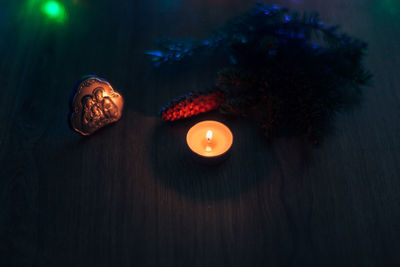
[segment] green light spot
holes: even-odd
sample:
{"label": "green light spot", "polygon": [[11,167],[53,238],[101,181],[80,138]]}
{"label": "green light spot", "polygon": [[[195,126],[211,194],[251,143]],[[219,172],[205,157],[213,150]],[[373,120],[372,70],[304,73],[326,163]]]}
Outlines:
{"label": "green light spot", "polygon": [[57,17],[60,13],[60,6],[57,2],[49,1],[51,2],[47,2],[44,7],[46,13],[51,17]]}
{"label": "green light spot", "polygon": [[66,18],[66,11],[63,5],[56,1],[51,0],[44,3],[43,2],[42,8],[42,12],[46,15],[51,19],[53,19],[59,22],[63,22]]}

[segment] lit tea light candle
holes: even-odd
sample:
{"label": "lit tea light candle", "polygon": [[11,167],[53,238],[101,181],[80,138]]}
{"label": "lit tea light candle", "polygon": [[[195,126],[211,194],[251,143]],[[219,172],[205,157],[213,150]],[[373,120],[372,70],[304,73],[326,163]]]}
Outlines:
{"label": "lit tea light candle", "polygon": [[198,123],[191,128],[190,129],[187,134],[186,140],[189,147],[193,152],[205,158],[214,158],[223,156],[229,150],[232,145],[233,141],[233,137],[232,133],[228,127],[223,124],[216,121],[204,121],[199,123]]}

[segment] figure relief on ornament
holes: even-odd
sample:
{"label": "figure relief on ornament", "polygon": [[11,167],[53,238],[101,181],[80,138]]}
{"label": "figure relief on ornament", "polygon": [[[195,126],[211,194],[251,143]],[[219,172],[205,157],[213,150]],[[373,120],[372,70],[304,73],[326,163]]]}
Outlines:
{"label": "figure relief on ornament", "polygon": [[95,98],[96,106],[97,106],[99,110],[103,112],[103,119],[112,119],[117,118],[118,114],[118,108],[111,99],[110,97],[106,96],[104,96],[104,89],[101,87],[97,87],[93,92],[93,94]]}
{"label": "figure relief on ornament", "polygon": [[92,95],[88,95],[82,98],[83,103],[82,122],[82,128],[88,130],[92,128],[100,128],[114,120],[118,118],[118,108],[115,104],[110,97],[104,95],[104,88],[100,87],[96,87],[93,91]]}
{"label": "figure relief on ornament", "polygon": [[84,135],[89,135],[101,128],[109,124],[117,121],[121,118],[124,101],[122,97],[118,92],[114,91],[110,84],[106,81],[98,77],[90,77],[79,84],[78,88],[73,98],[73,101],[71,106],[72,112],[70,116],[70,124],[75,131]]}

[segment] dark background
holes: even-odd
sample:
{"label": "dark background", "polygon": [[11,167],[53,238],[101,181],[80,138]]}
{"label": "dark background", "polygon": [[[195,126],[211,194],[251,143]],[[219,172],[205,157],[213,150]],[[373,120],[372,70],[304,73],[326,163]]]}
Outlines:
{"label": "dark background", "polygon": [[[143,52],[154,47],[153,40],[164,36],[205,38],[232,16],[240,14],[252,6],[253,1],[237,0],[113,0],[61,0],[68,10],[68,17],[62,24],[46,19],[38,7],[39,0],[14,1],[0,0],[0,266],[300,266],[400,266],[400,95],[399,91],[400,43],[400,2],[396,0],[283,0],[269,3],[301,10],[317,10],[326,24],[341,24],[343,30],[368,42],[369,48],[365,63],[374,75],[373,85],[365,89],[362,104],[351,112],[337,115],[335,128],[319,147],[313,147],[305,137],[282,137],[269,144],[255,125],[240,119],[229,119],[213,113],[173,124],[162,123],[157,115],[159,108],[175,97],[193,90],[202,90],[214,84],[219,61],[208,58],[196,63],[190,61],[156,70]],[[107,79],[124,95],[126,104],[122,120],[88,138],[81,137],[70,130],[66,122],[69,96],[75,82],[84,74],[96,74]],[[204,166],[191,162],[185,142],[185,135],[190,126],[203,119],[216,119],[227,124],[234,133],[234,142],[230,158],[220,166]]]}

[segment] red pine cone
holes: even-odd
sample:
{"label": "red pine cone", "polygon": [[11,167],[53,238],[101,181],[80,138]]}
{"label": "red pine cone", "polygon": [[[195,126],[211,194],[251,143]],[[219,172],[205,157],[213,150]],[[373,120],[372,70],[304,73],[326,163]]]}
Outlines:
{"label": "red pine cone", "polygon": [[184,96],[178,98],[167,104],[160,112],[162,120],[169,121],[174,121],[179,119],[186,118],[213,110],[218,108],[224,102],[225,98],[225,93],[219,90],[214,91],[202,93],[190,93]]}

